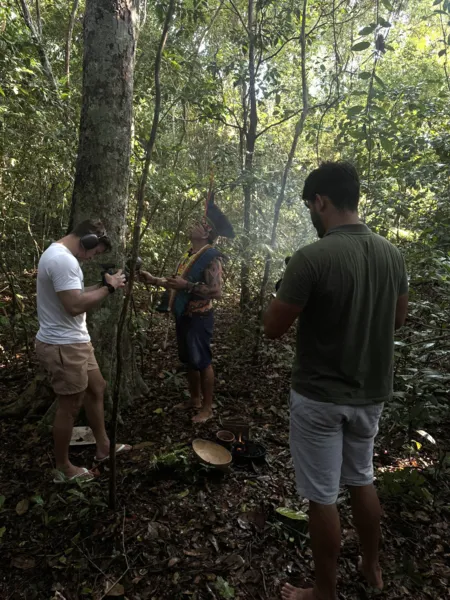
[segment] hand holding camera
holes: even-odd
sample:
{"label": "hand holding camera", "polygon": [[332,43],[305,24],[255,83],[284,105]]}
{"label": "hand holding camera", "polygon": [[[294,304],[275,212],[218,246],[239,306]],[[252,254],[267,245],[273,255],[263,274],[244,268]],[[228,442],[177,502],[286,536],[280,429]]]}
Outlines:
{"label": "hand holding camera", "polygon": [[124,288],[127,280],[126,276],[120,268],[116,273],[112,274],[106,271],[103,275],[104,281],[107,285],[111,285],[115,289]]}

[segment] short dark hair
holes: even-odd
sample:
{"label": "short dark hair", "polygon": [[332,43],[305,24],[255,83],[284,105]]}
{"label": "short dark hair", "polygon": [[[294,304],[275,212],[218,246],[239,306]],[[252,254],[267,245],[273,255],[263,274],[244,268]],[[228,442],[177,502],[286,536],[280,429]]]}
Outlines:
{"label": "short dark hair", "polygon": [[356,212],[360,197],[360,185],[358,173],[355,168],[351,163],[342,161],[336,162],[329,162],[324,162],[316,169],[311,172],[306,179],[303,190],[303,199],[309,202],[313,202],[315,198],[316,194],[326,196],[330,199],[333,205],[340,211],[349,211]]}
{"label": "short dark hair", "polygon": [[106,235],[106,231],[102,221],[98,220],[91,219],[87,219],[75,226],[71,232],[74,236],[75,235],[80,238],[86,235],[93,234],[102,239],[100,243],[104,245],[107,250],[111,250],[111,243],[109,239]]}

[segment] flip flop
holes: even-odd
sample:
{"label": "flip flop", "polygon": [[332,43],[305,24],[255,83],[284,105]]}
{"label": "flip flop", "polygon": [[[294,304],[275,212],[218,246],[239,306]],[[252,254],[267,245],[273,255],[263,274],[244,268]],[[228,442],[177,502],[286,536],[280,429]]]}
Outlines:
{"label": "flip flop", "polygon": [[[121,453],[126,452],[131,450],[131,447],[127,448],[127,444],[121,444],[117,447],[116,452],[116,456]],[[109,459],[110,455],[108,453],[108,455],[101,459],[97,458],[95,455],[94,460],[94,461],[100,463],[105,461]]]}
{"label": "flip flop", "polygon": [[[57,476],[53,479],[53,483],[57,484],[61,484],[66,483],[75,482],[76,480],[81,478],[81,480],[87,482],[92,481],[95,477],[88,469],[83,467],[82,472],[70,477],[65,476],[61,471],[57,471]],[[89,473],[89,477],[85,475]]]}

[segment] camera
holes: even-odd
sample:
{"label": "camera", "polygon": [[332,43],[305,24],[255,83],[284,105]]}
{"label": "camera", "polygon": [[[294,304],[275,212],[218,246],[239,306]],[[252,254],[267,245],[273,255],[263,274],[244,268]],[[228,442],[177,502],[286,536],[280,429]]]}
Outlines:
{"label": "camera", "polygon": [[[102,281],[102,285],[106,285],[105,274],[113,275],[117,269],[116,265],[113,263],[106,264],[100,264],[102,270],[101,275]],[[125,277],[125,281],[127,282],[129,278],[131,267],[131,258],[129,258],[125,265],[124,273]],[[138,256],[136,260],[135,269],[138,272],[141,268],[143,264],[142,258]]]}

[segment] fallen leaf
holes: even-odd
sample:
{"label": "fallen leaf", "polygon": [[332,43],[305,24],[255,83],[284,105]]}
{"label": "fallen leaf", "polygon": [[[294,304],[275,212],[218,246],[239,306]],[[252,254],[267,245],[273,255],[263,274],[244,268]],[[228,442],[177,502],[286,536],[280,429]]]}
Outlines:
{"label": "fallen leaf", "polygon": [[247,571],[246,572],[244,576],[246,582],[249,583],[257,584],[260,582],[261,578],[261,572],[255,569],[251,570],[251,569]]}
{"label": "fallen leaf", "polygon": [[125,590],[123,586],[119,583],[117,583],[110,588],[108,587],[112,584],[108,583],[107,582],[105,591],[107,597],[116,597],[123,596],[125,592]]}
{"label": "fallen leaf", "polygon": [[235,570],[243,566],[245,563],[244,559],[239,555],[237,554],[232,554],[234,555],[230,555],[223,560],[221,564],[231,570]]}
{"label": "fallen leaf", "polygon": [[208,538],[211,543],[217,552],[219,553],[219,548],[218,543],[216,539],[213,535],[209,535]]}
{"label": "fallen leaf", "polygon": [[6,530],[6,527],[1,527],[0,530],[0,540],[1,540]]}
{"label": "fallen leaf", "polygon": [[239,525],[242,529],[247,530],[251,528],[250,523],[245,519],[241,516],[239,517],[238,517],[237,521]]}
{"label": "fallen leaf", "polygon": [[230,586],[228,582],[221,577],[218,577],[215,583],[215,587],[220,596],[226,600],[230,600],[234,598],[235,594],[234,588]]}
{"label": "fallen leaf", "polygon": [[208,550],[206,549],[202,549],[204,550],[185,550],[183,551],[186,556],[197,557],[203,556],[206,554],[208,554]]}
{"label": "fallen leaf", "polygon": [[11,561],[11,566],[21,569],[25,570],[27,569],[31,569],[35,567],[35,559],[32,557],[27,556],[23,555],[18,555],[20,556],[13,557]]}
{"label": "fallen leaf", "polygon": [[44,501],[42,497],[39,495],[33,495],[35,496],[31,497],[31,501],[40,506],[44,505]]}
{"label": "fallen leaf", "polygon": [[169,536],[169,532],[168,528],[164,525],[160,523],[156,522],[152,522],[148,524],[147,536],[149,539],[156,540],[160,538],[166,538]]}
{"label": "fallen leaf", "polygon": [[24,514],[28,511],[29,507],[29,503],[30,504],[28,499],[22,499],[16,506],[16,513],[20,516]]}
{"label": "fallen leaf", "polygon": [[152,446],[155,444],[154,442],[146,441],[144,442],[143,442],[133,445],[133,450],[139,450],[148,447]]}
{"label": "fallen leaf", "polygon": [[291,509],[285,507],[281,507],[276,509],[276,512],[281,515],[290,519],[295,520],[308,520],[308,515],[302,511],[295,511]]}
{"label": "fallen leaf", "polygon": [[4,495],[0,496],[0,510],[1,510],[4,504],[6,499]]}
{"label": "fallen leaf", "polygon": [[430,521],[430,518],[425,512],[421,511],[417,511],[415,514],[415,518],[420,521],[426,523]]}
{"label": "fallen leaf", "polygon": [[265,527],[266,523],[266,517],[265,513],[261,510],[262,511],[258,511],[254,510],[256,511],[249,511],[245,513],[244,513],[243,517],[247,519],[249,522],[254,524],[258,528],[262,530]]}
{"label": "fallen leaf", "polygon": [[170,568],[172,567],[180,561],[181,560],[177,557],[172,557],[168,562],[168,567]]}

